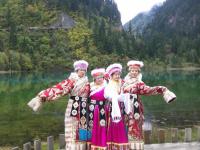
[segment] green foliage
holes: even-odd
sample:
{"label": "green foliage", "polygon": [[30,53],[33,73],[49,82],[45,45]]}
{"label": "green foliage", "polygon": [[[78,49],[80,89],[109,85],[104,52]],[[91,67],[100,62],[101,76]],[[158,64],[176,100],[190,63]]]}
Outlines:
{"label": "green foliage", "polygon": [[19,49],[23,52],[26,52],[31,53],[33,50],[34,44],[33,46],[32,40],[29,36],[25,36],[21,35],[20,37],[19,35],[18,41],[18,45]]}
{"label": "green foliage", "polygon": [[[104,66],[105,68],[109,63],[118,62],[124,63],[131,59],[139,59],[151,61],[158,58],[159,61],[171,66],[180,66],[188,62],[196,63],[200,63],[198,58],[200,54],[199,49],[199,38],[194,31],[199,31],[198,26],[191,28],[183,26],[179,29],[167,27],[166,20],[169,20],[170,13],[175,11],[175,6],[171,7],[171,1],[168,0],[162,8],[163,12],[159,7],[154,8],[154,20],[150,19],[151,24],[138,25],[144,29],[143,35],[135,35],[133,26],[129,26],[129,31],[125,32],[122,28],[120,20],[120,14],[114,1],[112,0],[90,0],[80,1],[76,0],[62,1],[23,0],[3,0],[0,4],[0,33],[0,50],[2,59],[0,70],[45,70],[71,68],[74,61],[78,59],[85,59],[91,64],[90,67],[92,68]],[[75,27],[68,29],[46,30],[56,23],[61,13],[69,14],[75,22]],[[177,10],[179,15],[183,14],[183,10],[189,9],[185,1],[182,7]],[[194,23],[198,24],[198,15],[193,16]],[[186,18],[193,14],[189,11],[186,16]],[[199,10],[197,9],[191,9],[192,12]],[[33,26],[38,30],[31,30]],[[163,13],[170,9],[171,12]],[[180,1],[175,3],[176,7]],[[139,24],[144,23],[140,20]],[[9,62],[4,64],[2,65],[3,62]],[[148,17],[143,16],[143,19]]]}
{"label": "green foliage", "polygon": [[6,41],[9,39],[7,39],[8,37],[7,33],[2,31],[2,33],[0,30],[0,51],[2,51],[9,45],[6,45]]}
{"label": "green foliage", "polygon": [[[0,61],[3,63],[7,57],[9,61],[2,66],[1,70],[7,69],[10,70],[45,70],[62,68],[71,68],[73,61],[79,59],[84,59],[91,63],[90,67],[93,68],[96,66],[106,65],[107,62],[112,62],[118,59],[109,59],[116,54],[122,55],[123,51],[123,46],[124,39],[121,34],[121,31],[114,29],[120,25],[120,15],[115,3],[113,1],[107,0],[104,2],[101,0],[73,1],[75,0],[65,1],[52,1],[30,0],[17,0],[15,1],[9,0],[7,1],[2,1],[0,7],[1,17],[4,22],[0,22],[0,38],[0,51],[7,52],[0,57],[6,57]],[[30,27],[35,27],[39,28],[48,27],[57,20],[61,12],[66,12],[71,15],[77,24],[71,29],[66,30],[62,29],[56,30],[30,30]],[[118,56],[114,58],[119,58]]]}
{"label": "green foliage", "polygon": [[13,50],[9,51],[9,56],[8,54],[9,58],[10,62],[9,61],[10,67],[9,65],[10,68],[8,69],[13,70],[20,70],[21,68],[19,61],[20,61],[20,53],[15,51],[11,51]]}
{"label": "green foliage", "polygon": [[21,54],[20,57],[20,61],[19,61],[21,68],[21,70],[31,70],[33,68],[31,60],[29,54]]}
{"label": "green foliage", "polygon": [[[45,70],[57,68],[65,68],[63,67],[71,68],[73,61],[79,59],[85,59],[91,64],[90,67],[93,68],[102,66],[106,67],[108,63],[112,63],[117,61],[126,60],[126,55],[132,56],[136,54],[130,51],[134,51],[134,37],[131,35],[127,35],[121,28],[120,15],[115,3],[113,1],[107,0],[104,2],[100,0],[95,1],[91,0],[78,2],[79,1],[70,1],[66,2],[62,1],[57,2],[53,1],[44,2],[39,0],[35,1],[19,0],[14,2],[10,0],[8,0],[1,8],[7,11],[3,14],[3,18],[7,23],[0,23],[1,27],[6,29],[6,26],[10,26],[8,32],[1,32],[0,36],[6,35],[5,38],[9,39],[9,42],[0,41],[1,50],[3,51],[11,49],[22,57],[24,60],[17,60],[16,63],[11,61],[10,65],[6,67],[12,70],[32,70],[30,69],[39,70]],[[76,24],[72,29],[66,30],[61,29],[50,31],[32,31],[27,28],[32,27],[42,27],[50,25],[60,13],[60,11],[67,11],[72,16],[76,23]],[[11,57],[7,53],[7,57]],[[12,67],[13,65],[18,67]]]}
{"label": "green foliage", "polygon": [[9,60],[7,56],[4,52],[0,52],[0,66],[1,70],[7,70],[8,68],[9,62],[8,64]]}

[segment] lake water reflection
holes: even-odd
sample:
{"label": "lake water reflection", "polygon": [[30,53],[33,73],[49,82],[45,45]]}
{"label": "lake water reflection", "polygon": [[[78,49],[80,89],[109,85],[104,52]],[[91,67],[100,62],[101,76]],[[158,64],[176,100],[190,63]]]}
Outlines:
{"label": "lake water reflection", "polygon": [[[64,115],[67,102],[67,97],[64,97],[54,103],[46,103],[40,111],[36,113],[32,112],[26,105],[28,101],[32,98],[40,91],[68,77],[67,73],[15,73],[13,74],[0,74],[0,145],[19,145],[35,138],[39,137],[45,140],[48,135],[58,136],[59,133],[64,133]],[[200,124],[200,108],[199,110],[200,102],[199,94],[200,88],[200,71],[192,71],[188,72],[184,71],[147,72],[149,71],[143,72],[143,79],[146,84],[150,86],[159,85],[167,86],[171,90],[177,94],[177,101],[167,105],[161,96],[141,96],[144,104],[145,116],[146,121],[150,124],[154,124],[160,127],[177,127],[182,128]]]}

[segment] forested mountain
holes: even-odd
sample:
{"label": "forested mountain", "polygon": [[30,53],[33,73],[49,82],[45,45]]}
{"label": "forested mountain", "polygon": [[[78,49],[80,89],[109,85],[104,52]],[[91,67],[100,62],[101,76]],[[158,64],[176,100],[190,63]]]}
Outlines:
{"label": "forested mountain", "polygon": [[[71,67],[74,60],[81,59],[87,59],[91,64],[91,68],[95,66],[104,66],[110,62],[120,59],[126,49],[125,43],[127,36],[122,30],[119,12],[116,5],[113,0],[34,0],[0,0],[0,70],[40,70],[58,68]],[[64,15],[63,19],[68,18],[71,20],[73,27],[63,25],[57,21],[67,22],[60,19],[61,14]],[[73,20],[75,24],[73,26]]]}
{"label": "forested mountain", "polygon": [[117,6],[113,0],[0,0],[0,70],[23,70],[37,70],[62,69],[67,68],[71,69],[73,61],[80,59],[86,59],[90,64],[90,69],[97,67],[106,67],[109,63],[118,62],[125,63],[131,59],[139,59],[145,61],[145,64],[153,66],[184,66],[189,62],[195,64],[200,64],[199,56],[200,38],[199,34],[200,30],[200,3],[196,0],[167,0],[162,6],[156,7],[148,14],[140,14],[133,22],[134,27],[128,26],[128,30],[124,30],[121,24],[121,18]]}
{"label": "forested mountain", "polygon": [[[148,24],[143,29],[143,26],[137,28],[134,32],[141,36],[145,44],[145,51],[149,57],[161,59],[167,63],[171,64],[182,65],[186,64],[188,62],[200,64],[200,60],[199,58],[200,54],[200,4],[198,0],[166,0],[163,5],[157,8],[153,19],[149,23],[147,19]],[[134,25],[142,21],[134,19],[135,20]]]}

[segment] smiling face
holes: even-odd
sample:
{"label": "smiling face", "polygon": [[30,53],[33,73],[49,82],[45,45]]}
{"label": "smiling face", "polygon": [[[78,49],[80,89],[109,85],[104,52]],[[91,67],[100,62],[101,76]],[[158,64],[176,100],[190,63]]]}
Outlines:
{"label": "smiling face", "polygon": [[96,77],[94,80],[95,84],[100,85],[104,83],[104,77],[102,76],[98,76],[100,77]]}
{"label": "smiling face", "polygon": [[119,81],[121,77],[119,76],[121,76],[121,72],[117,71],[118,72],[114,72],[111,76],[112,80],[117,81]]}
{"label": "smiling face", "polygon": [[140,72],[140,68],[138,67],[130,67],[129,70],[129,74],[131,78],[136,78],[138,76]]}
{"label": "smiling face", "polygon": [[84,77],[86,73],[86,71],[81,69],[77,70],[77,73],[80,78]]}

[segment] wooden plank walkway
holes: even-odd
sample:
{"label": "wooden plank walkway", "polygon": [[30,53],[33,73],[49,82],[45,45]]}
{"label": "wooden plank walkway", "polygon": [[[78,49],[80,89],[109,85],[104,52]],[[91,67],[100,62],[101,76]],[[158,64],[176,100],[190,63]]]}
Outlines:
{"label": "wooden plank walkway", "polygon": [[156,144],[145,144],[144,146],[144,150],[200,150],[200,143],[198,142],[191,142],[189,143],[172,143]]}

